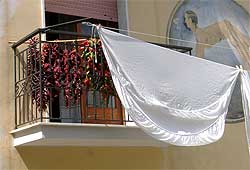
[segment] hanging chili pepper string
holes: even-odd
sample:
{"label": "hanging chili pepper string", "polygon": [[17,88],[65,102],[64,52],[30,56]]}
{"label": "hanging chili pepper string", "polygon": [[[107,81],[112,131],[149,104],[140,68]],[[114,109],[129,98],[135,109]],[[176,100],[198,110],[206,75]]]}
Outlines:
{"label": "hanging chili pepper string", "polygon": [[[29,70],[28,73],[32,80],[32,86],[34,89],[32,92],[32,101],[41,109],[46,109],[48,105],[54,97],[58,97],[61,88],[63,90],[65,102],[67,107],[71,102],[76,103],[79,101],[83,88],[93,90],[99,91],[105,101],[109,95],[114,95],[115,91],[108,66],[103,53],[100,40],[94,37],[94,30],[92,39],[86,39],[83,41],[75,41],[75,45],[71,42],[57,42],[43,43],[42,51],[42,55],[39,55],[38,49],[30,45],[30,55],[28,65]],[[42,105],[40,105],[40,98],[38,94],[40,94],[39,88],[34,88],[38,86],[40,82],[44,84],[42,91]],[[42,57],[42,74],[38,76],[37,69],[39,66],[39,58]],[[38,81],[37,77],[42,76],[43,83]]]}

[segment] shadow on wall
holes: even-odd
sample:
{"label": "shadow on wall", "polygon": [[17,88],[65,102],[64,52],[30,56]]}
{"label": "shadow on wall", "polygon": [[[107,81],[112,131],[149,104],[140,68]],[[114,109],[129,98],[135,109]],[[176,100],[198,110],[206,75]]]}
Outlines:
{"label": "shadow on wall", "polygon": [[70,147],[27,147],[18,147],[17,149],[19,153],[26,165],[28,169],[152,169],[156,170],[159,169],[163,169],[163,166],[166,166],[168,161],[165,154],[163,155],[160,148],[139,147],[141,148],[126,147],[118,148],[106,147],[98,148]]}

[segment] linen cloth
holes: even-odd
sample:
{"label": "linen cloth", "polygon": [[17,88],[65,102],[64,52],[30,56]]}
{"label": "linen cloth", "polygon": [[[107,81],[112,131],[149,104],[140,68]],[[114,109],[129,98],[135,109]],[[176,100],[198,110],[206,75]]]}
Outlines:
{"label": "linen cloth", "polygon": [[242,75],[242,86],[244,106],[245,115],[249,116],[249,105],[250,100],[249,83],[249,78],[247,74],[239,69],[188,55],[141,41],[97,26],[98,33],[101,39],[103,50],[109,66],[114,84],[118,94],[124,107],[131,117],[140,128],[153,137],[160,140],[174,145],[187,146],[192,146],[205,145],[216,141],[222,137],[225,125],[225,119],[231,97],[238,75]]}

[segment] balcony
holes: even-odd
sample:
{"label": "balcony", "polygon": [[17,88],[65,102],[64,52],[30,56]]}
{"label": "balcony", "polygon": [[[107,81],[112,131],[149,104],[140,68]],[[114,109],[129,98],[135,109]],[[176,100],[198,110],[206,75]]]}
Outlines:
{"label": "balcony", "polygon": [[[85,37],[80,33],[74,32],[62,31],[50,26],[46,28],[36,30],[13,45],[14,55],[15,103],[15,129],[11,133],[14,138],[14,145],[17,146],[156,146],[156,147],[167,145],[152,138],[138,128],[123,108],[119,98],[116,93],[106,61],[101,48],[101,41],[97,38]],[[71,40],[64,40],[46,41],[42,39],[45,35],[50,33],[57,34],[64,34],[71,38]],[[157,44],[165,47],[175,49],[182,52],[187,52],[191,53],[191,48]],[[81,23],[83,20],[78,20],[67,24]],[[60,24],[60,27],[66,24]]]}

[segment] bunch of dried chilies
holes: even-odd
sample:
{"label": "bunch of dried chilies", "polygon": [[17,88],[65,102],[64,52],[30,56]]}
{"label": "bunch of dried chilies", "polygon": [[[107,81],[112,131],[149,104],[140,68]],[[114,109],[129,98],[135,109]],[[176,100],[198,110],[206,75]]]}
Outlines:
{"label": "bunch of dried chilies", "polygon": [[112,80],[108,65],[103,53],[100,39],[94,38],[71,42],[47,42],[42,44],[41,55],[39,51],[37,39],[34,38],[29,41],[29,52],[27,65],[28,71],[27,69],[28,76],[31,80],[32,98],[33,101],[40,109],[45,110],[50,100],[58,96],[62,89],[64,94],[66,105],[67,107],[71,103],[79,103],[80,97],[84,90],[92,90],[99,91],[107,105],[109,96],[116,95],[115,89]]}

